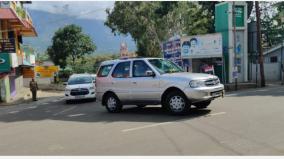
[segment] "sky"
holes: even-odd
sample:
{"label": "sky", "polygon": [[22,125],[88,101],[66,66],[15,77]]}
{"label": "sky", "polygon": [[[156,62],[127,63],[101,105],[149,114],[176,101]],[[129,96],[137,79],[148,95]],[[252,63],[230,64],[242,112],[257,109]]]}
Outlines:
{"label": "sky", "polygon": [[69,15],[70,16],[76,16],[77,18],[86,19],[92,19],[105,20],[107,15],[106,14],[105,10],[108,8],[113,8],[114,4],[114,1],[32,1],[32,4],[25,5],[27,9],[39,10],[48,12],[52,13]]}

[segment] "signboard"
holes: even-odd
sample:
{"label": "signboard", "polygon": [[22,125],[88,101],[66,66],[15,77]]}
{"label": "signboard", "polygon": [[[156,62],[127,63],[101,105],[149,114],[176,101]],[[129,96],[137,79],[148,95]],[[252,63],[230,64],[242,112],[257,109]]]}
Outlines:
{"label": "signboard", "polygon": [[11,64],[12,65],[10,66],[14,68],[19,66],[18,61],[18,57],[16,53],[10,53]]}
{"label": "signboard", "polygon": [[13,39],[0,39],[0,53],[15,53],[16,51],[15,44],[15,40]]}
{"label": "signboard", "polygon": [[195,36],[183,37],[181,39],[181,57],[184,58],[207,58],[218,57],[222,57],[222,35],[219,33],[215,34],[199,35]]}
{"label": "signboard", "polygon": [[34,78],[35,75],[34,68],[23,68],[23,78]]}
{"label": "signboard", "polygon": [[244,7],[242,6],[235,6],[235,13],[236,23],[236,27],[244,27]]}
{"label": "signboard", "polygon": [[0,73],[6,72],[10,72],[11,68],[10,59],[10,55],[7,53],[1,53],[0,56]]}
{"label": "signboard", "polygon": [[59,71],[59,67],[57,66],[35,66],[35,71],[36,77],[43,78],[50,78],[54,77],[54,73],[58,72]]}
{"label": "signboard", "polygon": [[162,49],[164,57],[164,58],[168,59],[177,64],[180,66],[182,66],[181,51],[180,43],[180,39],[175,39],[177,40],[171,40],[164,43],[163,44]]}

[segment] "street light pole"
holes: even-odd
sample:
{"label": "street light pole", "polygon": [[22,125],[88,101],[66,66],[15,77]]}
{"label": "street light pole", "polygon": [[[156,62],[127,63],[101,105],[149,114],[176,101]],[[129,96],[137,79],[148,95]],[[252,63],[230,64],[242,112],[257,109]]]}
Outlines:
{"label": "street light pole", "polygon": [[[281,45],[281,61],[280,62],[281,66],[280,70],[281,68],[281,74],[280,72],[281,80],[281,85],[284,85],[284,80],[283,82],[284,78],[283,75],[284,77],[283,69],[284,71],[283,64],[283,38],[282,36]],[[281,21],[282,25],[281,23],[282,31],[284,30],[283,27],[284,18],[282,13]]]}

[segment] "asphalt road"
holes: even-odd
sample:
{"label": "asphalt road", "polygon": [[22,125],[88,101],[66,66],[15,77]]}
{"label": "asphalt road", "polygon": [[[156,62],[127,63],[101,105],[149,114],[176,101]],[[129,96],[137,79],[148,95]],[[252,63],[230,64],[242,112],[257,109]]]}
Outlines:
{"label": "asphalt road", "polygon": [[158,107],[152,106],[140,109],[135,107],[127,107],[121,114],[109,114],[99,103],[93,102],[77,102],[72,104],[66,105],[61,97],[55,97],[44,99],[34,103],[5,107],[0,107],[0,155],[242,155],[284,155],[284,87],[271,87],[254,90],[241,91],[228,94],[224,99],[215,99],[208,109],[202,110],[197,110],[193,109],[191,113],[183,116],[172,116],[165,113]]}

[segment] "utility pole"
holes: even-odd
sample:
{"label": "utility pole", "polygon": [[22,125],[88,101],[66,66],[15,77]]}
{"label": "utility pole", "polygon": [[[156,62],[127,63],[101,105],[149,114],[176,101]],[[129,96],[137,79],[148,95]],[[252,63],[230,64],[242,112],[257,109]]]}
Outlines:
{"label": "utility pole", "polygon": [[[236,19],[235,12],[236,14],[235,9],[235,2],[233,1],[232,11],[233,25],[233,41],[234,39],[233,43],[234,45],[233,49],[234,47],[234,53],[233,51],[234,55],[234,70],[232,70],[236,73],[235,74],[238,74],[236,59],[237,59],[236,54]],[[233,78],[235,78],[235,90],[237,90],[238,86],[238,76],[236,75],[237,76]]]}
{"label": "utility pole", "polygon": [[260,21],[260,17],[259,2],[257,1],[255,1],[256,14],[257,26],[257,43],[259,55],[260,72],[261,83],[261,87],[265,87],[265,80],[264,71],[263,56],[262,47],[261,32]]}

